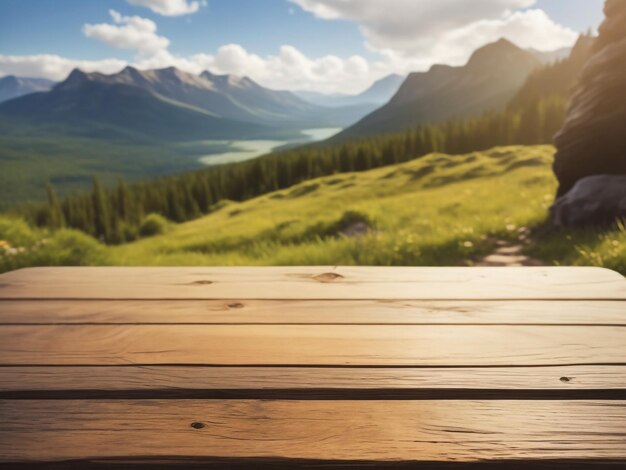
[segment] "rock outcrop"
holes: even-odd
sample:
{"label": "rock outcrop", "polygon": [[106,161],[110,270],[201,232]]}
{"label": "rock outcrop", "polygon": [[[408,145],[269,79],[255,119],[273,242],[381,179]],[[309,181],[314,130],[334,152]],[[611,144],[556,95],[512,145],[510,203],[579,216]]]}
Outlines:
{"label": "rock outcrop", "polygon": [[613,226],[617,220],[626,221],[626,175],[596,175],[584,178],[578,181],[568,193],[558,199],[551,209],[551,218],[553,225],[557,228],[577,228],[592,227],[609,228]]}
{"label": "rock outcrop", "polygon": [[626,0],[606,0],[605,7],[606,19],[601,27],[599,36],[594,46],[594,51],[583,71],[573,94],[565,124],[555,138],[557,149],[554,166],[554,170],[560,184],[557,196],[562,197],[575,186],[578,181],[592,175],[626,175]]}

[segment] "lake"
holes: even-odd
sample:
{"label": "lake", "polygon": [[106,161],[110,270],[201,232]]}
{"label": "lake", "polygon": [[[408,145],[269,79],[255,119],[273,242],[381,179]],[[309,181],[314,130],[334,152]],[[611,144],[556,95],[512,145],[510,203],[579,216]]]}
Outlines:
{"label": "lake", "polygon": [[305,137],[301,140],[293,140],[289,141],[281,140],[248,140],[221,142],[218,144],[228,145],[229,149],[225,152],[210,154],[200,157],[199,161],[204,164],[210,166],[243,161],[258,157],[272,152],[273,150],[288,144],[304,144],[324,140],[331,137],[341,131],[341,128],[320,128],[318,129],[309,129],[301,131]]}

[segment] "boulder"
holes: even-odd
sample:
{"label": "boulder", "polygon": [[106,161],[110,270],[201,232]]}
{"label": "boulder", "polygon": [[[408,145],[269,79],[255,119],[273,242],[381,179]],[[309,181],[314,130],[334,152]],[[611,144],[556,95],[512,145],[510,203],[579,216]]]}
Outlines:
{"label": "boulder", "polygon": [[574,228],[595,227],[608,228],[614,226],[617,220],[626,221],[626,175],[595,175],[580,179],[567,194],[557,199],[551,210],[551,220],[553,225],[558,228]]}
{"label": "boulder", "polygon": [[573,93],[565,123],[562,129],[555,137],[556,152],[554,170],[560,184],[557,197],[565,195],[579,180],[592,175],[615,175],[626,174],[626,0],[607,0],[605,4],[606,19],[602,25],[591,57],[584,68]]}

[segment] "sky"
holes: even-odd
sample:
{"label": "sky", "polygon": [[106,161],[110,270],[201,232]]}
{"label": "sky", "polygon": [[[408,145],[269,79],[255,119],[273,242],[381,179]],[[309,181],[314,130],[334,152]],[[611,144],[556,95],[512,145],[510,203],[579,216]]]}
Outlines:
{"label": "sky", "polygon": [[357,93],[388,74],[426,70],[435,63],[463,65],[476,48],[505,37],[521,47],[548,51],[572,45],[582,31],[597,29],[603,18],[603,0],[0,0],[0,76],[13,75],[63,80],[73,68],[114,74],[128,64],[144,69],[174,66],[196,74],[206,69],[215,72],[249,76],[263,85],[274,89],[307,90],[329,93]]}

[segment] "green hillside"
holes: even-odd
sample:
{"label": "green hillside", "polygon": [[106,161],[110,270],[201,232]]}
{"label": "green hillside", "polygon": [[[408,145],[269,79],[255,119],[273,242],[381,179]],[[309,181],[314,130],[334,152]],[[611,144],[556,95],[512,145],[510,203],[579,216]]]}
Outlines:
{"label": "green hillside", "polygon": [[[162,265],[471,265],[495,250],[498,241],[518,242],[519,234],[541,226],[553,199],[556,183],[550,169],[554,149],[549,146],[522,147],[516,145],[458,156],[433,154],[409,162],[358,173],[343,173],[311,180],[240,203],[223,201],[215,206],[212,213],[191,222],[169,225],[163,234],[118,246],[106,247],[80,232],[64,230],[48,234],[6,220],[0,224],[0,239],[5,240],[5,254],[0,257],[4,270],[30,265],[66,264]],[[524,251],[550,264],[606,266],[626,274],[626,230],[606,233],[578,232],[539,235],[536,229]]]}
{"label": "green hillside", "polygon": [[52,183],[61,196],[90,188],[93,176],[97,175],[107,185],[113,185],[119,177],[132,181],[203,168],[198,160],[199,156],[226,150],[229,146],[206,142],[171,144],[156,144],[152,141],[138,137],[107,139],[76,136],[61,136],[0,119],[0,159],[2,170],[0,174],[0,210],[7,209],[17,204],[46,201],[46,182]]}

